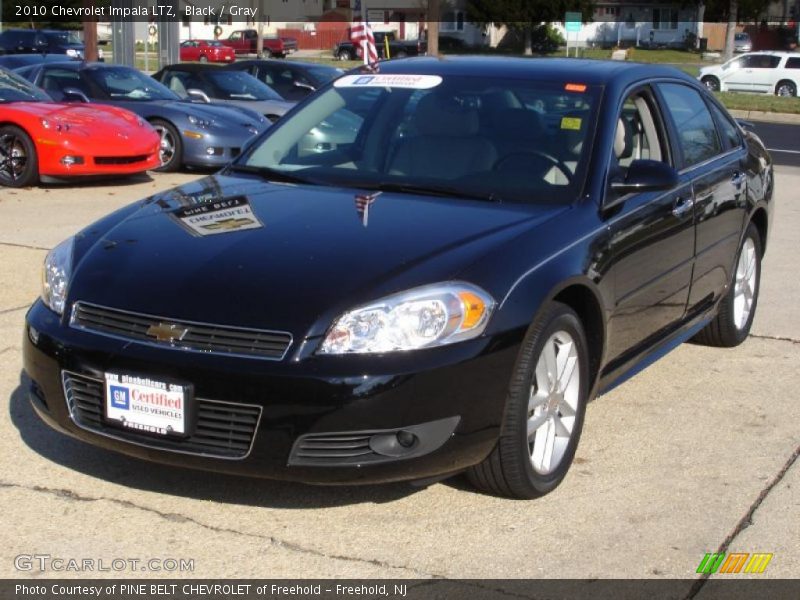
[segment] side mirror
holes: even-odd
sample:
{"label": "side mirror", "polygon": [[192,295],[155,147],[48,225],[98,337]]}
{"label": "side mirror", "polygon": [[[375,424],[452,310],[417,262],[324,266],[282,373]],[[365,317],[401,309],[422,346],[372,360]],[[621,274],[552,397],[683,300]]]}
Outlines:
{"label": "side mirror", "polygon": [[64,100],[67,101],[90,103],[90,101],[87,95],[79,89],[70,87],[62,90]]}
{"label": "side mirror", "polygon": [[666,190],[676,187],[678,183],[678,172],[669,165],[659,161],[640,159],[631,163],[623,180],[611,181],[610,188],[620,196],[628,193]]}
{"label": "side mirror", "polygon": [[188,89],[187,93],[189,97],[192,101],[197,101],[205,103],[212,103],[209,97],[206,93],[201,90],[195,89]]}

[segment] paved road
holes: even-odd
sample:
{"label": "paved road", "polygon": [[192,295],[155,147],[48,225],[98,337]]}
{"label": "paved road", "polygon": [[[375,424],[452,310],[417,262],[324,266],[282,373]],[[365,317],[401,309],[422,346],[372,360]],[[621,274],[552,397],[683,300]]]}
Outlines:
{"label": "paved road", "polygon": [[753,121],[756,131],[770,151],[776,165],[800,167],[800,125],[759,122]]}
{"label": "paved road", "polygon": [[778,218],[765,262],[761,302],[752,338],[734,351],[686,344],[624,385],[590,404],[583,438],[572,473],[556,492],[536,502],[513,501],[477,494],[458,479],[418,490],[402,485],[356,488],[324,488],[216,475],[154,465],[93,448],[49,430],[33,414],[25,397],[25,380],[21,373],[20,341],[25,310],[38,294],[40,265],[47,248],[109,210],[193,177],[183,174],[148,177],[116,186],[53,186],[41,190],[0,191],[0,395],[8,404],[0,416],[0,505],[4,514],[0,548],[0,577],[15,577],[13,558],[20,554],[44,553],[64,558],[193,558],[197,577],[432,577],[693,577],[702,556],[729,540],[730,551],[775,553],[765,576],[797,576],[800,571],[800,466],[790,460],[800,447],[800,402],[796,401],[800,383],[800,294],[796,254],[800,217],[800,170],[778,167]]}

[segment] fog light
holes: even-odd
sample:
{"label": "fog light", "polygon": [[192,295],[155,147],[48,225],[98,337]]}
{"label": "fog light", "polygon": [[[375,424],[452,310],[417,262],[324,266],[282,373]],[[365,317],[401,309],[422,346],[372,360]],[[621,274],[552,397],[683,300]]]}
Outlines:
{"label": "fog light", "polygon": [[406,431],[401,431],[396,434],[398,443],[404,448],[408,448],[412,447],[415,443],[417,438],[413,433]]}
{"label": "fog light", "polygon": [[79,165],[84,164],[84,157],[80,156],[67,155],[60,159],[61,164],[66,166]]}
{"label": "fog light", "polygon": [[206,149],[206,153],[211,156],[212,155],[222,155],[224,152],[224,148],[216,147],[207,147]]}

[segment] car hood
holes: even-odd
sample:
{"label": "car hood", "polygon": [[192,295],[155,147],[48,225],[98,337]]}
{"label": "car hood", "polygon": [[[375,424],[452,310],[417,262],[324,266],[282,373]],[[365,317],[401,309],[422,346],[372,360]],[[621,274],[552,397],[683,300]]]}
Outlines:
{"label": "car hood", "polygon": [[185,116],[193,116],[199,119],[210,120],[222,125],[243,124],[264,127],[267,123],[255,113],[249,114],[236,108],[177,100],[158,100],[142,102],[121,100],[113,102],[114,105],[126,108],[139,114],[156,115],[165,111],[173,111]]}
{"label": "car hood", "polygon": [[562,206],[515,205],[387,193],[376,197],[364,218],[357,208],[358,198],[368,192],[351,189],[267,183],[253,178],[215,175],[155,196],[110,228],[101,223],[82,232],[77,242],[75,270],[68,301],[80,300],[114,308],[184,320],[289,331],[298,339],[307,334],[320,336],[340,312],[390,293],[433,282],[450,280],[494,247],[566,209]]}
{"label": "car hood", "polygon": [[279,100],[265,100],[259,101],[216,99],[212,102],[224,106],[237,107],[251,110],[263,115],[273,115],[282,116],[293,107],[296,103]]}
{"label": "car hood", "polygon": [[7,105],[30,115],[62,124],[67,123],[71,127],[96,134],[109,128],[125,128],[138,125],[139,119],[136,115],[121,109],[109,106],[92,106],[84,104],[70,104],[46,102],[28,102]]}

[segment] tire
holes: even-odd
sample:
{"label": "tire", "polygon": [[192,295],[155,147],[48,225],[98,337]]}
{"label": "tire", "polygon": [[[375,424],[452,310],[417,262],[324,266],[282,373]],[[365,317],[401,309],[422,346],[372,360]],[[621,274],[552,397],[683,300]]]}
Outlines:
{"label": "tire", "polygon": [[200,55],[199,58],[199,62],[202,63],[206,63],[208,62],[208,58],[204,55]]}
{"label": "tire", "polygon": [[338,51],[337,55],[337,59],[343,61],[350,61],[354,60],[354,58],[352,54],[349,50],[345,49],[343,49]]}
{"label": "tire", "polygon": [[161,161],[161,166],[153,170],[160,172],[173,172],[179,169],[183,161],[183,147],[181,138],[176,128],[169,122],[159,119],[152,119],[151,124],[161,136],[161,144],[159,153]]}
{"label": "tire", "polygon": [[[704,345],[720,347],[734,347],[740,344],[748,337],[757,306],[760,284],[762,245],[760,235],[756,227],[751,223],[748,227],[737,255],[732,281],[729,290],[720,302],[717,315],[708,325],[695,336],[693,341]],[[747,302],[748,291],[749,290],[749,308]],[[750,264],[753,271],[750,277]]]}
{"label": "tire", "polygon": [[38,159],[35,146],[29,135],[23,130],[15,126],[7,125],[0,128],[0,186],[15,187],[27,187],[37,184],[39,180]]}
{"label": "tire", "polygon": [[792,81],[784,80],[779,82],[776,86],[775,93],[778,96],[788,96],[793,97],[797,96],[797,87]]}
{"label": "tire", "polygon": [[720,91],[720,81],[716,77],[710,76],[706,76],[700,81],[705,85],[708,90],[715,92]]}
{"label": "tire", "polygon": [[272,53],[269,49],[263,47],[262,52],[260,58],[263,59],[269,59],[273,58],[273,54]]}
{"label": "tire", "polygon": [[[510,385],[501,435],[495,447],[485,460],[467,471],[467,477],[475,487],[493,494],[523,499],[535,498],[550,492],[558,486],[564,478],[571,464],[580,438],[590,386],[588,346],[582,323],[576,313],[564,304],[553,302],[547,306],[529,329],[522,344]],[[539,379],[548,379],[547,356],[558,365],[563,352],[567,352],[562,365],[573,365],[572,371],[565,367],[560,377],[556,366],[556,393],[544,389],[554,387],[550,381],[540,388]],[[542,447],[547,447],[551,432],[553,441],[551,456],[556,461],[546,464],[546,453],[542,453]],[[535,429],[531,440],[528,434],[529,420],[531,424],[542,423]],[[556,351],[550,355],[545,348]]]}

